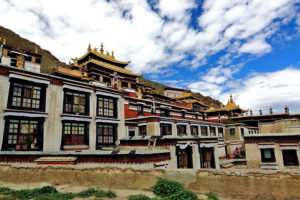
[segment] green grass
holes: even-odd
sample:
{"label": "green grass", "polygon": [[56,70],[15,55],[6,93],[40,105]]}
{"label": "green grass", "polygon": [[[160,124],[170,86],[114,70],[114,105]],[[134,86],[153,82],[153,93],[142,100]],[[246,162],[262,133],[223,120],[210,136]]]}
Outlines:
{"label": "green grass", "polygon": [[1,200],[54,200],[70,200],[75,198],[76,197],[81,197],[83,198],[95,196],[96,198],[100,198],[104,197],[108,198],[112,198],[116,197],[116,193],[110,190],[106,190],[90,188],[84,191],[77,193],[61,193],[57,191],[54,187],[50,186],[46,186],[41,188],[29,190],[15,190],[7,188],[0,188],[0,194],[3,195],[0,199]]}

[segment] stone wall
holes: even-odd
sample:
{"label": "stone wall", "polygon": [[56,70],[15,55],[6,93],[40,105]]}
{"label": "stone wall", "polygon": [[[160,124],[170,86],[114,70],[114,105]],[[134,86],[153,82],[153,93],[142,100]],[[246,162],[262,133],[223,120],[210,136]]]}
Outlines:
{"label": "stone wall", "polygon": [[159,177],[165,178],[178,181],[184,184],[187,189],[192,190],[197,193],[214,193],[227,199],[300,199],[300,193],[299,189],[300,181],[300,171],[273,171],[251,170],[168,170],[159,169],[153,170],[139,170],[115,168],[106,168],[96,167],[92,165],[62,166],[54,166],[18,165],[3,165],[0,165],[0,181],[4,182],[19,183],[49,183],[53,185],[63,185],[95,187],[97,186],[115,189],[117,188],[130,189],[150,190],[153,186]]}

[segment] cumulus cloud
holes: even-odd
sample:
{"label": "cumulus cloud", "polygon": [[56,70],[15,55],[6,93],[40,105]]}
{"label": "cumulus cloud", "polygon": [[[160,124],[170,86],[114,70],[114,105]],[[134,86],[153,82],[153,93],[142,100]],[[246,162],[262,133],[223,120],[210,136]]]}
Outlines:
{"label": "cumulus cloud", "polygon": [[[239,55],[246,53],[260,55],[271,51],[271,46],[266,40],[276,32],[278,27],[294,19],[298,9],[297,0],[258,1],[254,0],[217,0],[213,1],[205,0],[200,8],[199,1],[192,0],[113,0],[109,1],[101,0],[97,1],[91,0],[82,1],[78,0],[68,1],[54,0],[50,1],[44,0],[28,0],[24,1],[12,0],[8,1],[0,0],[0,24],[35,42],[54,53],[60,59],[66,62],[72,57],[83,55],[89,42],[99,48],[102,41],[109,51],[113,50],[117,58],[124,61],[132,60],[130,67],[135,73],[160,73],[175,64],[186,66],[190,69],[194,69],[207,63],[207,59],[221,51],[225,51]],[[230,65],[233,57],[224,64]],[[199,13],[198,16],[192,16],[192,12]],[[203,12],[193,12],[201,8]],[[217,81],[222,83],[222,77]]]}

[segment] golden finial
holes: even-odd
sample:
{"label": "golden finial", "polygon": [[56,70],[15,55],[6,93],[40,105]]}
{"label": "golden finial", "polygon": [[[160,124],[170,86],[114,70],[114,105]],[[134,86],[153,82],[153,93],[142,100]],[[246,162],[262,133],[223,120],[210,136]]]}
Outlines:
{"label": "golden finial", "polygon": [[111,57],[114,59],[115,58],[114,55],[114,51],[112,51]]}
{"label": "golden finial", "polygon": [[97,51],[98,47],[97,49],[95,46],[94,51],[98,52]]}
{"label": "golden finial", "polygon": [[109,56],[109,52],[107,51],[106,50],[106,55]]}
{"label": "golden finial", "polygon": [[102,42],[101,44],[100,53],[103,54],[104,53],[103,44]]}
{"label": "golden finial", "polygon": [[86,50],[91,51],[92,51],[91,46],[91,44],[89,42],[88,49]]}
{"label": "golden finial", "polygon": [[234,103],[233,101],[232,94],[230,94],[230,98],[229,102]]}

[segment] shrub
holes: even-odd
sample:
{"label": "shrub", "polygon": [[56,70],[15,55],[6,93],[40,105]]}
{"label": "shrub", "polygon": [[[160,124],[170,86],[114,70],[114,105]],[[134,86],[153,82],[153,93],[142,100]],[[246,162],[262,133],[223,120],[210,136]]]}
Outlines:
{"label": "shrub", "polygon": [[165,197],[173,194],[176,193],[176,192],[184,189],[182,185],[183,184],[178,183],[178,182],[160,178],[156,183],[154,186],[153,191],[155,195],[161,197]]}
{"label": "shrub", "polygon": [[150,200],[152,199],[147,196],[140,194],[138,195],[131,195],[129,196],[129,200]]}
{"label": "shrub", "polygon": [[162,199],[165,200],[198,200],[198,198],[196,194],[190,191],[185,190],[181,190],[177,192],[176,193],[171,195],[164,198]]}
{"label": "shrub", "polygon": [[89,188],[89,189],[82,191],[76,194],[78,195],[75,196],[83,198],[88,197],[90,197],[96,195],[96,194],[98,191],[97,190],[93,188]]}
{"label": "shrub", "polygon": [[208,200],[218,200],[218,197],[217,199],[216,195],[209,193],[205,194],[206,197],[207,195]]}

